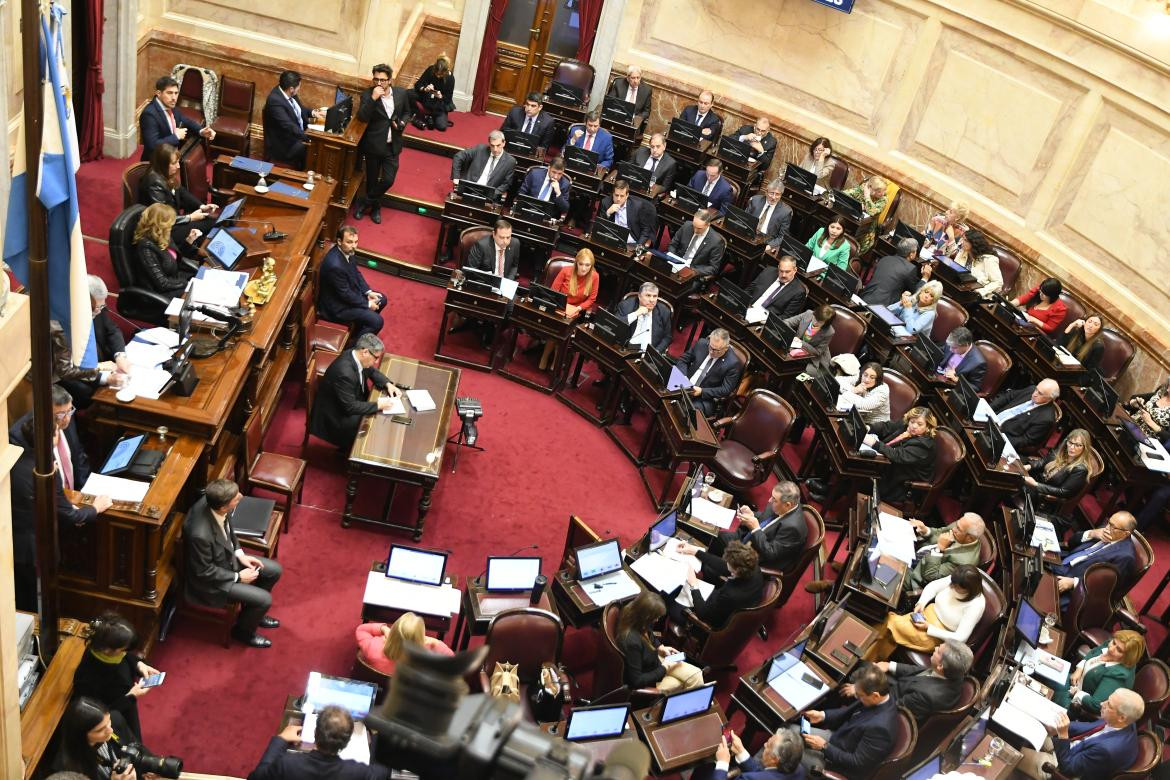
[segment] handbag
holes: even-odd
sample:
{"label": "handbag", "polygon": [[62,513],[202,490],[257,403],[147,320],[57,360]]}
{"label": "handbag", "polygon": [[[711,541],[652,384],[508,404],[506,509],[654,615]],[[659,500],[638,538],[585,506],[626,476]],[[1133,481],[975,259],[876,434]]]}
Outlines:
{"label": "handbag", "polygon": [[509,699],[519,703],[519,682],[516,664],[511,664],[504,662],[497,662],[490,678],[490,694],[494,697]]}
{"label": "handbag", "polygon": [[532,713],[535,720],[542,723],[559,721],[562,717],[565,701],[565,687],[559,670],[555,665],[547,663],[542,666],[539,679],[539,684],[531,686],[528,693]]}

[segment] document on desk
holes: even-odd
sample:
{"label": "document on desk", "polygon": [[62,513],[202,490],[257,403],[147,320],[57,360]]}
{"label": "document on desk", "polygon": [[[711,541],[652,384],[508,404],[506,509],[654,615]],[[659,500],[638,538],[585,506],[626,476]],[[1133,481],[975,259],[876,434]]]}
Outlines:
{"label": "document on desk", "polygon": [[868,444],[863,442],[859,447],[857,451],[864,453],[872,453],[877,454],[877,450]]}
{"label": "document on desk", "polygon": [[972,419],[978,422],[983,422],[992,419],[996,419],[996,414],[985,398],[979,397]]}
{"label": "document on desk", "polygon": [[614,573],[621,576],[615,576],[611,579],[607,580],[607,584],[599,588],[594,587],[588,583],[579,583],[592,602],[599,606],[605,606],[610,603],[637,595],[641,589],[638,583],[624,571]]}
{"label": "document on desk", "polygon": [[1005,700],[991,715],[991,720],[1027,741],[1034,749],[1039,750],[1049,735],[1042,722],[1025,711],[1020,709],[1009,701]]}
{"label": "document on desk", "polygon": [[1062,346],[1054,346],[1054,353],[1060,363],[1066,366],[1077,366],[1081,365],[1078,359],[1070,352]]}
{"label": "document on desk", "polygon": [[385,409],[381,410],[381,414],[386,415],[398,415],[405,414],[407,410],[401,396],[391,399],[391,405]]}
{"label": "document on desk", "polygon": [[694,496],[691,501],[691,516],[695,519],[725,530],[730,529],[736,515],[736,509],[729,507],[725,507],[699,496]]}
{"label": "document on desk", "polygon": [[460,610],[461,591],[449,585],[434,586],[409,583],[386,576],[383,572],[371,571],[368,576],[362,603],[371,604],[443,617],[457,615]]}
{"label": "document on desk", "polygon": [[1029,546],[1040,548],[1048,552],[1061,553],[1062,551],[1059,539],[1054,524],[1049,520],[1041,516],[1037,516],[1032,536],[1029,542]]}
{"label": "document on desk", "polygon": [[[667,593],[686,584],[687,568],[698,571],[697,560],[692,556],[682,556],[678,559],[655,552],[640,557],[629,567],[655,589]],[[695,587],[706,599],[713,592],[714,586],[710,583],[700,580]],[[685,606],[691,606],[689,588],[684,586],[677,600]]]}
{"label": "document on desk", "polygon": [[129,376],[129,380],[126,387],[139,397],[151,399],[158,399],[164,386],[171,380],[171,374],[167,371],[162,369],[143,366],[136,366]]}
{"label": "document on desk", "polygon": [[166,345],[147,343],[136,338],[126,343],[125,350],[126,356],[132,366],[152,369],[158,368],[161,363],[171,358],[175,348]]}
{"label": "document on desk", "polygon": [[134,336],[134,340],[175,348],[179,346],[179,337],[176,331],[160,326],[139,330]]}
{"label": "document on desk", "polygon": [[1152,471],[1166,473],[1170,472],[1170,456],[1159,440],[1150,437],[1151,445],[1140,444],[1139,448],[1141,459],[1146,468]]}
{"label": "document on desk", "polygon": [[1016,663],[1031,663],[1034,669],[1033,676],[1039,676],[1050,685],[1061,686],[1066,685],[1072,666],[1070,662],[1052,654],[1041,648],[1032,648],[1025,643],[1021,642],[1015,655]]}
{"label": "document on desk", "polygon": [[1067,710],[1026,685],[1022,685],[1017,680],[1008,691],[1005,701],[1027,713],[1045,725],[1055,727],[1057,722],[1057,718],[1062,714],[1067,714]]}
{"label": "document on desk", "polygon": [[425,389],[412,389],[404,392],[412,408],[417,412],[423,412],[435,410],[436,406],[429,392]]}
{"label": "document on desk", "polygon": [[821,259],[815,256],[810,258],[806,271],[805,270],[806,275],[811,275],[827,269],[829,265]]}
{"label": "document on desk", "polygon": [[499,294],[509,300],[513,300],[516,294],[518,287],[518,281],[504,277],[500,279],[499,286]]}
{"label": "document on desk", "polygon": [[150,483],[126,479],[119,477],[92,473],[80,491],[83,495],[94,496],[105,495],[116,501],[123,501],[137,504],[143,500],[150,487]]}
{"label": "document on desk", "polygon": [[191,280],[190,290],[192,302],[226,308],[238,305],[243,288],[220,278],[196,278]]}
{"label": "document on desk", "polygon": [[866,302],[857,294],[853,294],[850,298],[851,303],[855,304],[859,306],[867,306]]}
{"label": "document on desk", "polygon": [[804,709],[828,692],[829,688],[822,681],[815,687],[804,680],[804,675],[816,676],[804,662],[800,661],[769,682],[769,686],[795,709],[799,711]]}
{"label": "document on desk", "polygon": [[760,307],[750,306],[746,311],[744,316],[747,324],[758,324],[766,321],[769,313],[768,310]]}
{"label": "document on desk", "polygon": [[878,548],[882,554],[892,557],[909,565],[913,564],[915,557],[915,545],[917,538],[913,526],[904,518],[883,512],[879,512]]}

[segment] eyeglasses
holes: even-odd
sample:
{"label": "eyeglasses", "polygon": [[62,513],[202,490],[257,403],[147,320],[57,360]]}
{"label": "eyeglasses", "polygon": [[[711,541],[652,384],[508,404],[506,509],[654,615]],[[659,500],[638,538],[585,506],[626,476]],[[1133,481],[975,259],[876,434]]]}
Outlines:
{"label": "eyeglasses", "polygon": [[373,81],[377,83],[385,83],[390,81],[390,78],[380,77],[373,77]]}
{"label": "eyeglasses", "polygon": [[74,414],[75,408],[71,406],[66,410],[58,412],[54,412],[54,417],[58,420],[63,420],[67,419]]}

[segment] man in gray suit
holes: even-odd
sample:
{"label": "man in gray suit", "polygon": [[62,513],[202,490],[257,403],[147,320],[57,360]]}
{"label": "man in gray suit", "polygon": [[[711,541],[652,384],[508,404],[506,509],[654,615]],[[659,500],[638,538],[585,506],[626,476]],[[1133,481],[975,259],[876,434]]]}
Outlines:
{"label": "man in gray suit", "polygon": [[[955,707],[961,696],[963,680],[973,664],[973,653],[968,645],[947,639],[935,649],[931,657],[929,666],[908,663],[890,662],[880,662],[875,665],[886,672],[891,691],[898,705],[909,710],[919,723],[933,713]],[[843,695],[853,698],[854,692],[852,684],[847,684],[840,689]]]}
{"label": "man in gray suit", "polygon": [[497,200],[501,199],[506,193],[511,183],[516,164],[515,158],[505,150],[505,136],[500,130],[492,130],[488,136],[488,143],[465,148],[454,156],[451,172],[452,183],[457,187],[460,180],[464,179],[495,188]]}
{"label": "man in gray suit", "polygon": [[903,292],[915,290],[920,278],[920,272],[914,261],[919,249],[917,241],[912,238],[904,238],[897,243],[898,255],[885,256],[878,260],[869,282],[861,289],[860,296],[866,304],[890,306],[899,301]]}
{"label": "man in gray suit", "polygon": [[747,210],[750,215],[757,218],[757,232],[768,239],[764,251],[773,256],[778,255],[780,245],[790,226],[793,214],[792,209],[781,201],[784,190],[784,184],[782,178],[776,178],[769,182],[765,190],[750,199]]}
{"label": "man in gray suit", "polygon": [[760,567],[787,570],[795,564],[807,542],[807,527],[804,520],[800,489],[794,482],[780,481],[773,487],[769,503],[762,512],[757,513],[747,506],[740,506],[737,512],[738,526],[736,531],[721,531],[706,551],[684,543],[679,549],[685,554],[695,554],[703,564],[703,577],[710,581],[719,576],[728,576],[728,569],[721,556],[728,542],[739,541],[749,544],[758,552]]}

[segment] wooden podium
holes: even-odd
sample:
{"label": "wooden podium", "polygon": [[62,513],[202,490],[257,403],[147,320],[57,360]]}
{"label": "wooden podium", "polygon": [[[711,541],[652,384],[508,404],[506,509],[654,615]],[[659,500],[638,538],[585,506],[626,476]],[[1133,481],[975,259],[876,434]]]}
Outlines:
{"label": "wooden podium", "polygon": [[337,179],[340,185],[335,191],[333,204],[345,209],[350,207],[364,180],[363,158],[358,148],[367,123],[355,116],[341,134],[310,129],[306,131],[307,149],[306,170],[313,170],[316,174]]}

